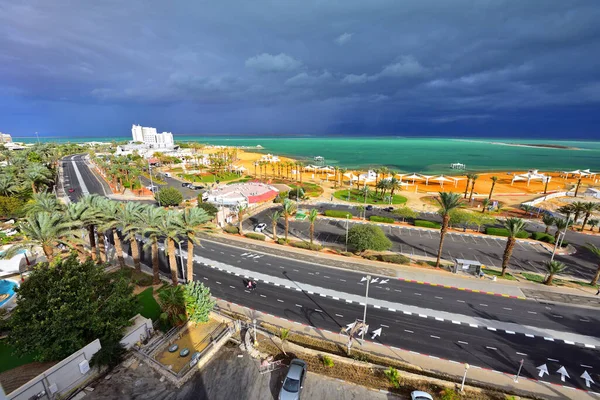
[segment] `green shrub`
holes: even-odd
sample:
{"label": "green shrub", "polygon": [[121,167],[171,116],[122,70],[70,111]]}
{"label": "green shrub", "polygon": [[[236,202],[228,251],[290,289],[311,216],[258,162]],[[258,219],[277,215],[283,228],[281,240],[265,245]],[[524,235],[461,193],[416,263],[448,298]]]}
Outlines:
{"label": "green shrub", "polygon": [[395,254],[389,255],[391,254],[386,254],[388,255],[380,255],[381,261],[393,263],[398,264],[410,264],[410,258],[407,257],[403,255]]}
{"label": "green shrub", "polygon": [[561,248],[564,248],[568,246],[569,244],[569,242],[563,240],[561,243]]}
{"label": "green shrub", "polygon": [[532,239],[545,242],[552,244],[556,243],[555,242],[555,239],[553,235],[548,234],[541,232],[533,232],[531,236]]}
{"label": "green shrub", "polygon": [[212,217],[214,218],[218,212],[218,208],[214,205],[210,203],[205,203],[199,202],[198,204],[198,208],[200,208],[204,210],[208,214]]}
{"label": "green shrub", "polygon": [[231,225],[228,225],[223,228],[223,230],[226,232],[232,234],[239,234],[239,228],[235,226]]}
{"label": "green shrub", "polygon": [[244,236],[248,238],[258,240],[265,241],[265,235],[259,233],[249,232],[250,233],[246,233]]}
{"label": "green shrub", "polygon": [[460,396],[454,389],[446,388],[439,394],[441,395],[440,399],[443,400],[459,400]]}
{"label": "green shrub", "polygon": [[390,366],[385,372],[384,372],[390,383],[394,388],[398,389],[400,386],[400,376],[398,370]]}
{"label": "green shrub", "polygon": [[7,219],[16,218],[21,218],[24,214],[23,209],[24,203],[23,201],[15,197],[0,196],[0,217]]}
{"label": "green shrub", "polygon": [[352,216],[352,214],[346,211],[338,210],[327,210],[324,212],[325,216],[339,218],[347,218],[347,215],[350,215],[350,219]]}
{"label": "green shrub", "polygon": [[289,240],[284,239],[286,238],[281,237],[277,239],[277,243],[281,245],[284,245],[289,243]]}
{"label": "green shrub", "polygon": [[356,224],[350,228],[348,235],[348,244],[356,250],[356,251],[361,252],[365,250],[384,251],[389,249],[392,247],[392,243],[380,227],[369,224]]}
{"label": "green shrub", "polygon": [[176,189],[172,187],[166,187],[160,189],[155,195],[155,199],[160,202],[161,205],[165,207],[174,206],[178,206],[183,200],[183,195]]}
{"label": "green shrub", "polygon": [[[491,235],[507,237],[509,236],[509,231],[505,228],[498,228],[488,227],[484,230],[486,234]],[[515,236],[518,238],[527,238],[531,235],[528,232],[522,231]]]}
{"label": "green shrub", "polygon": [[414,226],[423,227],[440,229],[441,227],[440,223],[432,221],[422,220],[415,220],[414,222]]}
{"label": "green shrub", "polygon": [[369,219],[370,221],[375,222],[393,223],[396,221],[392,218],[379,216],[370,216]]}
{"label": "green shrub", "polygon": [[327,367],[333,367],[334,365],[334,363],[330,356],[325,355],[323,356],[322,357],[322,361],[324,366]]}
{"label": "green shrub", "polygon": [[340,254],[347,257],[351,257],[355,255],[351,252],[341,252]]}
{"label": "green shrub", "polygon": [[304,241],[295,241],[289,243],[294,247],[305,249],[313,250],[316,251],[320,251],[322,248],[322,246],[316,244]]}

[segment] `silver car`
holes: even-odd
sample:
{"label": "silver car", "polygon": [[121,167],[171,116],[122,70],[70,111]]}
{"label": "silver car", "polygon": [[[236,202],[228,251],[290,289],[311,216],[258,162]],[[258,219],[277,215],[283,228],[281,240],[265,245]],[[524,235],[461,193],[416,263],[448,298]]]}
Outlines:
{"label": "silver car", "polygon": [[429,394],[425,392],[421,391],[413,391],[411,394],[411,400],[433,400],[433,397]]}
{"label": "silver car", "polygon": [[288,372],[284,380],[282,381],[283,385],[280,391],[278,399],[281,400],[296,400],[300,399],[300,395],[307,370],[307,367],[305,362],[299,359],[293,359],[290,363]]}

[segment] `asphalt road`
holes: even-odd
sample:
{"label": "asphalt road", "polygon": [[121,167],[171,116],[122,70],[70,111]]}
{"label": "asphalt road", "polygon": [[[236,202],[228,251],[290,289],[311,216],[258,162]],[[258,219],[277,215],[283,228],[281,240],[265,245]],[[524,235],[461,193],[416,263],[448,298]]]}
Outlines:
{"label": "asphalt road", "polygon": [[[160,179],[166,182],[166,184],[160,184],[153,182],[155,186],[157,186],[160,188],[166,187],[170,187],[174,188],[182,194],[184,200],[189,199],[195,199],[199,194],[204,192],[204,190],[199,190],[191,189],[182,186],[182,182],[177,179],[166,177],[161,173]],[[142,176],[141,179],[145,186],[150,186],[150,180]],[[153,172],[153,177],[157,175]]]}
{"label": "asphalt road", "polygon": [[[506,242],[505,238],[486,235],[473,235],[453,232],[446,235],[442,257],[448,260],[453,260],[458,258],[475,260],[492,267],[500,267]],[[381,223],[380,226],[393,243],[392,251],[413,256],[436,257],[439,244],[439,230],[432,230],[414,229],[410,227]],[[514,249],[509,265],[512,270],[534,272],[545,275],[546,270],[543,264],[550,258],[550,252],[539,243],[518,241]],[[329,218],[322,216],[315,223],[315,240],[322,243],[336,244],[343,248],[345,244],[346,226],[346,220]],[[568,256],[555,256],[555,259],[565,263],[569,268],[566,273],[580,278],[591,279],[597,268],[597,262],[587,251],[580,248],[576,254]],[[269,216],[274,210],[265,210],[248,218],[244,223],[244,228],[252,231],[256,224],[262,222],[267,223],[266,233],[272,236],[272,231]],[[293,217],[290,221],[290,234],[297,239],[308,240],[309,234],[309,221],[296,221]],[[586,240],[595,243],[600,247],[600,238],[587,235]],[[279,236],[284,229],[284,223],[282,219],[278,225]],[[360,222],[348,221],[349,227]],[[571,236],[582,235],[575,232],[570,232]]]}
{"label": "asphalt road", "polygon": [[[76,201],[86,194],[97,194],[103,196],[111,193],[110,187],[103,179],[95,175],[88,167],[84,160],[85,155],[75,155],[62,158],[64,177],[64,184],[65,192],[71,201]],[[82,180],[83,184],[81,184],[80,179]],[[77,173],[79,171],[80,178]],[[71,193],[69,189],[73,190]]]}

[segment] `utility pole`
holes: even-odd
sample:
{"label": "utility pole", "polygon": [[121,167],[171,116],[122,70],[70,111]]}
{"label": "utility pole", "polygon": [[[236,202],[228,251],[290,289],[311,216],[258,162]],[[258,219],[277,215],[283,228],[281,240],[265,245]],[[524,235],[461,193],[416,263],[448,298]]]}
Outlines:
{"label": "utility pole", "polygon": [[348,230],[349,220],[350,214],[346,214],[346,229],[345,246],[345,250],[347,253],[348,249]]}
{"label": "utility pole", "polygon": [[464,365],[465,369],[461,385],[461,389],[460,390],[462,394],[464,391],[464,386],[466,378],[467,372],[469,368],[470,367],[468,363],[465,363]]}
{"label": "utility pole", "polygon": [[[366,326],[366,318],[367,310],[368,298],[369,284],[371,279],[371,275],[367,275],[366,291],[363,318],[363,325]],[[366,329],[366,328],[362,330],[362,339],[364,342],[364,337]]]}

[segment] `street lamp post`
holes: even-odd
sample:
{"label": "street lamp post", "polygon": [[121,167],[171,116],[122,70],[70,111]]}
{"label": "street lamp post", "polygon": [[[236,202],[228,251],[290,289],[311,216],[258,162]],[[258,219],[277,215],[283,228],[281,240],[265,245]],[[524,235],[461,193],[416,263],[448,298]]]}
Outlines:
{"label": "street lamp post", "polygon": [[365,327],[362,331],[362,339],[364,342],[364,337],[366,329],[366,320],[367,308],[368,298],[369,284],[371,279],[371,275],[367,275],[366,293],[365,297],[365,301],[363,317],[363,326]]}
{"label": "street lamp post", "polygon": [[518,379],[520,375],[524,362],[524,360],[523,358],[520,362],[520,364],[517,374],[514,379],[514,382],[518,382]]}
{"label": "street lamp post", "polygon": [[464,365],[465,369],[461,385],[461,390],[460,388],[461,393],[464,392],[464,386],[466,378],[467,372],[469,368],[470,367],[468,363],[465,363]]}
{"label": "street lamp post", "polygon": [[346,214],[346,229],[345,246],[345,250],[347,253],[348,249],[348,230],[349,220],[350,214]]}
{"label": "street lamp post", "polygon": [[[148,166],[150,179],[151,185],[151,190],[154,194],[154,188],[152,176],[152,167],[151,167],[149,159],[148,160]],[[156,196],[156,198],[158,202],[159,206],[161,206],[160,197],[158,196]]]}

